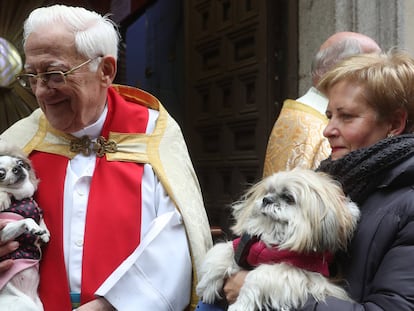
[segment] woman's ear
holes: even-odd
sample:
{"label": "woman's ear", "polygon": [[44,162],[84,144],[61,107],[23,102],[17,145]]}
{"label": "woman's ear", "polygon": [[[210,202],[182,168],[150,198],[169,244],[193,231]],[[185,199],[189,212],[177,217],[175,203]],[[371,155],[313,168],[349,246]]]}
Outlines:
{"label": "woman's ear", "polygon": [[117,64],[116,60],[113,56],[107,55],[109,56],[103,56],[101,63],[99,68],[101,76],[101,80],[103,84],[103,86],[108,87],[110,86],[115,78],[117,70]]}
{"label": "woman's ear", "polygon": [[388,135],[396,136],[397,135],[402,134],[405,130],[407,122],[407,112],[406,110],[401,108],[396,111],[393,115],[390,120],[390,128],[388,132]]}

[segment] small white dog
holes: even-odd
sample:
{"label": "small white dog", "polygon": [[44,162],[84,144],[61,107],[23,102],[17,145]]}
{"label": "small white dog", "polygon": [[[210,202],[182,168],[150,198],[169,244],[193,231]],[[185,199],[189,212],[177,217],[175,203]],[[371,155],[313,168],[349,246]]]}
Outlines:
{"label": "small white dog", "polygon": [[15,240],[19,241],[19,248],[11,254],[0,257],[0,261],[11,258],[14,262],[12,268],[0,275],[0,311],[43,311],[43,306],[38,295],[39,276],[38,269],[41,252],[41,246],[49,241],[49,234],[42,217],[42,212],[32,197],[37,188],[38,182],[29,160],[19,149],[0,140],[0,219],[4,219],[8,222],[5,227],[0,230],[0,242]]}
{"label": "small white dog", "polygon": [[243,268],[251,270],[247,276],[236,301],[228,307],[229,311],[280,310],[285,311],[300,308],[311,296],[318,301],[323,301],[328,295],[343,299],[350,300],[345,291],[328,280],[328,263],[337,250],[346,248],[358,221],[360,213],[358,207],[347,199],[338,183],[324,173],[301,169],[295,169],[291,171],[280,172],[266,178],[251,187],[239,202],[234,203],[232,212],[236,222],[232,229],[239,238],[233,241],[217,243],[208,252],[201,268],[199,282],[197,286],[197,293],[205,303],[212,303],[221,297],[224,280]]}

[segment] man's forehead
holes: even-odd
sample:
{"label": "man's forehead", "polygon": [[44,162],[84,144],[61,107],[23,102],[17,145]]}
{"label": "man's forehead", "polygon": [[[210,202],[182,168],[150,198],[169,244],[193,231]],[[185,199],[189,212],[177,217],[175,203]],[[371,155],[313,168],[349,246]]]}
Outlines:
{"label": "man's forehead", "polygon": [[52,54],[54,53],[58,53],[72,49],[75,51],[75,39],[74,35],[65,28],[60,26],[52,29],[42,27],[34,31],[27,37],[24,48],[25,54],[43,53],[48,52]]}
{"label": "man's forehead", "polygon": [[31,33],[26,41],[25,50],[25,62],[24,69],[35,67],[56,66],[65,66],[79,56],[76,50],[73,36],[68,33],[64,34],[60,31],[52,31],[50,36],[48,31],[46,35],[38,31]]}

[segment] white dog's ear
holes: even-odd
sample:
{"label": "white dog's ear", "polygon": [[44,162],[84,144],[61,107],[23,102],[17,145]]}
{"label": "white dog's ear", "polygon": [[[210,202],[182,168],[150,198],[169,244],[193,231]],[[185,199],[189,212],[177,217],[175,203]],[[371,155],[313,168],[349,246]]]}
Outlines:
{"label": "white dog's ear", "polygon": [[351,227],[353,227],[355,229],[359,220],[360,216],[360,210],[358,206],[348,197],[347,198],[346,205],[350,212],[351,216]]}
{"label": "white dog's ear", "polygon": [[23,158],[22,161],[24,162],[24,166],[26,169],[29,175],[29,178],[35,189],[36,190],[37,190],[38,182],[39,184],[39,179],[37,178],[33,168],[31,162],[28,158]]}
{"label": "white dog's ear", "polygon": [[338,213],[336,220],[337,220],[337,229],[338,235],[336,243],[336,248],[339,249],[346,250],[347,246],[350,241],[357,226],[358,221],[360,217],[360,211],[357,205],[348,198],[345,198],[342,208],[343,212]]}
{"label": "white dog's ear", "polygon": [[232,215],[236,222],[234,226],[231,229],[235,235],[241,235],[245,230],[244,226],[249,218],[251,217],[252,210],[257,200],[262,200],[264,195],[266,191],[264,184],[266,179],[262,179],[262,180],[251,186],[247,190],[240,199],[232,204]]}
{"label": "white dog's ear", "polygon": [[[325,215],[321,223],[323,244],[327,246],[332,250],[345,249],[355,230],[360,214],[358,206],[347,197],[345,195],[340,184],[328,175],[325,176],[329,178],[330,185],[328,184],[323,187],[323,192],[320,193],[324,202]],[[325,173],[318,172],[323,176]]]}
{"label": "white dog's ear", "polygon": [[242,197],[239,201],[235,202],[231,205],[233,219],[235,220],[235,224],[231,227],[232,232],[236,235],[240,235],[242,234],[244,230],[244,226],[243,225],[247,220],[249,216],[249,206],[247,203],[247,197],[244,201]]}

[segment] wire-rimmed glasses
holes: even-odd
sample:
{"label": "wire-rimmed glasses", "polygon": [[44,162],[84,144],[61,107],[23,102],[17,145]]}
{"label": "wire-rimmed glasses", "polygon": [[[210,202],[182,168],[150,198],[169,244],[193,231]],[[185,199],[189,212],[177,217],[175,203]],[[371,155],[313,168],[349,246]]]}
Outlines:
{"label": "wire-rimmed glasses", "polygon": [[36,74],[32,74],[28,73],[17,75],[16,78],[21,86],[27,89],[35,90],[37,83],[38,78],[46,85],[50,88],[57,88],[65,84],[66,84],[66,77],[82,67],[83,66],[90,63],[94,58],[86,61],[64,72],[62,71],[50,71]]}

